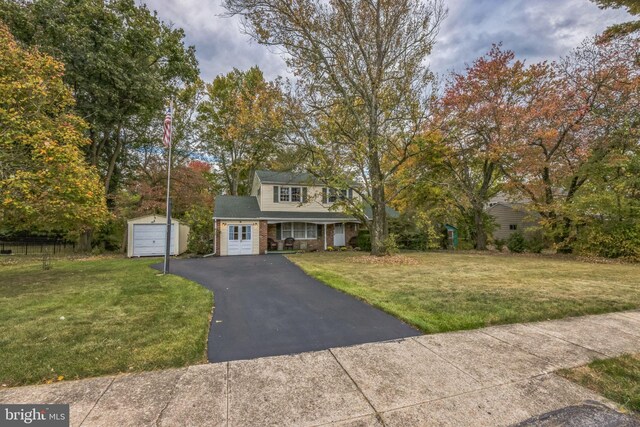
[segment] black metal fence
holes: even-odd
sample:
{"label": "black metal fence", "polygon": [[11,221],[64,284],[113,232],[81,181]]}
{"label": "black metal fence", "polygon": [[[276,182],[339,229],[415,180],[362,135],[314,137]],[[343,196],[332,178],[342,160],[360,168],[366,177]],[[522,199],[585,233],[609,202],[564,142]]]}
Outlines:
{"label": "black metal fence", "polygon": [[39,238],[27,238],[23,239],[0,240],[0,255],[32,255],[49,254],[53,255],[57,254],[76,253],[76,244],[72,242],[68,242],[61,239]]}

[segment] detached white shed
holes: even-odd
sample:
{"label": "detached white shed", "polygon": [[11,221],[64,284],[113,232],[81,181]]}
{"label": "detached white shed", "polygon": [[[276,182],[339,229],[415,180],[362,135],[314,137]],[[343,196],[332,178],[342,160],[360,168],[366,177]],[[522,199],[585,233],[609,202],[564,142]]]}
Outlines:
{"label": "detached white shed", "polygon": [[[157,215],[148,215],[141,217],[132,219],[128,221],[128,230],[127,249],[128,257],[159,256],[164,255],[166,244],[166,217]],[[189,227],[180,223],[178,220],[172,218],[170,255],[178,255],[184,253],[187,249],[187,244],[189,231]]]}

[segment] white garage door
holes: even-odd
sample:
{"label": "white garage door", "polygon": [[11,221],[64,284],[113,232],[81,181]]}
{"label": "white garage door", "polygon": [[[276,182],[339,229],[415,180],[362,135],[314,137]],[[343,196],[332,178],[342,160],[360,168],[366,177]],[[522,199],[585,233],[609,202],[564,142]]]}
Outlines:
{"label": "white garage door", "polygon": [[[166,234],[167,224],[133,224],[133,256],[153,256],[164,255],[165,251]],[[175,239],[175,225],[172,225],[171,230],[171,241],[170,254],[175,256]]]}
{"label": "white garage door", "polygon": [[228,255],[250,255],[253,253],[252,236],[252,229],[251,225],[228,225]]}

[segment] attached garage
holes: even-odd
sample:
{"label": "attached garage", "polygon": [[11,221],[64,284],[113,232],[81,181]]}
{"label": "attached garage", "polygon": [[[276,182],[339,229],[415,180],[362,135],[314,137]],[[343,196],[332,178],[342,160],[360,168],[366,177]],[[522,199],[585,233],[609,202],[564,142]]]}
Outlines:
{"label": "attached garage", "polygon": [[[166,246],[166,217],[155,215],[150,215],[128,220],[128,244],[127,246],[128,257],[161,256],[164,255]],[[176,220],[172,220],[171,235],[171,242],[170,251],[171,255],[178,255],[186,251],[189,231],[189,227]]]}
{"label": "attached garage", "polygon": [[260,253],[260,226],[259,221],[230,220],[219,222],[220,250],[220,255],[256,255]]}

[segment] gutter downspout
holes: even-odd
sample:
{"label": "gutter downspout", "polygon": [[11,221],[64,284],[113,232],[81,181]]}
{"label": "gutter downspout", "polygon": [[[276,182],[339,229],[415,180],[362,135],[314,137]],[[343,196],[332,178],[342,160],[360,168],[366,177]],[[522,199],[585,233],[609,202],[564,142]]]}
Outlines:
{"label": "gutter downspout", "polygon": [[213,251],[211,254],[207,254],[202,257],[204,258],[210,257],[216,255],[217,241],[217,222],[215,217],[213,218],[214,226],[214,242]]}

